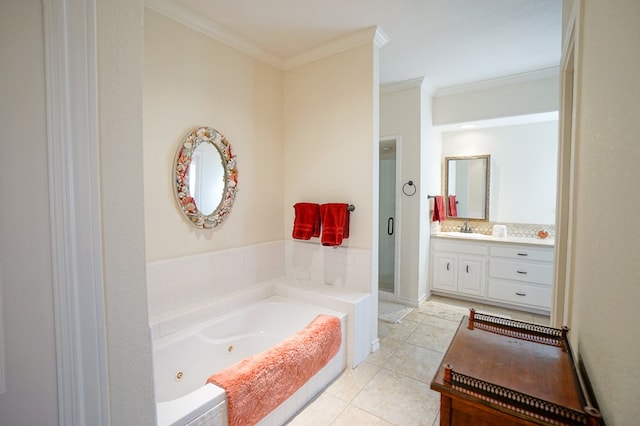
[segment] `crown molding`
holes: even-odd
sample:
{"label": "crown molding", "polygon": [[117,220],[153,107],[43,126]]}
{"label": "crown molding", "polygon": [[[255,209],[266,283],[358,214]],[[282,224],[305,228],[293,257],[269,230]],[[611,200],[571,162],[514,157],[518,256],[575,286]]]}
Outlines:
{"label": "crown molding", "polygon": [[389,37],[378,27],[372,26],[326,43],[295,56],[285,59],[269,52],[237,34],[197,14],[172,0],[144,0],[145,7],[155,11],[167,17],[206,35],[220,42],[236,49],[281,70],[287,70],[372,42],[378,47],[382,47],[390,41]]}
{"label": "crown molding", "polygon": [[380,86],[380,94],[385,94],[397,92],[410,89],[419,88],[421,87],[423,83],[424,77],[420,77],[414,79],[384,84]]}
{"label": "crown molding", "polygon": [[180,23],[219,41],[225,44],[279,69],[283,69],[284,63],[283,59],[259,47],[235,33],[203,17],[171,0],[144,0],[144,6]]}
{"label": "crown molding", "polygon": [[559,77],[560,71],[558,66],[544,69],[485,80],[460,85],[441,88],[436,90],[434,96],[438,97],[471,92],[493,88],[506,85],[515,84],[543,79],[548,78]]}
{"label": "crown molding", "polygon": [[378,47],[384,46],[389,40],[388,36],[378,27],[372,26],[337,39],[332,40],[317,47],[285,60],[283,70],[288,70],[342,52],[373,42]]}

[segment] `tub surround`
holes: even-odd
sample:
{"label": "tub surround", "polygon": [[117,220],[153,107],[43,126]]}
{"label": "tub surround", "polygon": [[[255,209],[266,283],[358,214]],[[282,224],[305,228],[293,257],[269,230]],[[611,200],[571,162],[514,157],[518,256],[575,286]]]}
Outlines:
{"label": "tub surround", "polygon": [[295,280],[283,276],[220,297],[207,299],[182,308],[160,314],[151,318],[151,331],[154,341],[185,329],[193,327],[211,318],[227,314],[250,304],[258,302],[272,296],[281,296],[333,310],[347,314],[346,336],[347,364],[353,369],[369,355],[371,346],[369,339],[371,327],[371,295],[367,294],[338,288],[319,283],[308,282],[302,285]]}
{"label": "tub surround", "polygon": [[284,345],[320,315],[325,315],[340,323],[336,330],[339,349],[326,364],[281,404],[267,414],[258,424],[265,426],[283,424],[340,374],[346,366],[346,333],[347,315],[333,310],[277,296],[273,296],[221,315],[210,318],[206,321],[154,341],[154,372],[156,384],[158,426],[201,425],[227,426],[229,410],[227,396],[224,390],[213,384],[204,384],[209,376],[253,355],[270,352],[272,348]]}

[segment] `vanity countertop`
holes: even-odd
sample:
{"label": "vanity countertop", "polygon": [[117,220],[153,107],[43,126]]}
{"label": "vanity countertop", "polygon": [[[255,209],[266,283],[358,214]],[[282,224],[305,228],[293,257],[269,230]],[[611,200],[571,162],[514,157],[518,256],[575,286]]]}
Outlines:
{"label": "vanity countertop", "polygon": [[495,237],[491,235],[476,233],[448,232],[434,232],[430,235],[435,238],[456,239],[469,241],[492,242],[520,244],[527,244],[532,245],[553,247],[555,243],[554,239],[544,239],[521,237]]}

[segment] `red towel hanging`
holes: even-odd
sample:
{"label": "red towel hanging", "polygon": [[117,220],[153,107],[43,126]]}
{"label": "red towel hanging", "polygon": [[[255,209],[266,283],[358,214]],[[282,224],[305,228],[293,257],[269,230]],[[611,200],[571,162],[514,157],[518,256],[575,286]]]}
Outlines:
{"label": "red towel hanging", "polygon": [[320,205],[320,213],[322,225],[322,229],[321,244],[327,246],[337,246],[341,245],[343,240],[349,237],[349,225],[350,213],[348,209],[348,204],[344,203],[328,203]]}
{"label": "red towel hanging", "polygon": [[444,200],[443,196],[439,195],[434,197],[434,210],[432,218],[433,221],[437,221],[442,222],[446,220],[446,217],[444,204]]}
{"label": "red towel hanging", "polygon": [[319,204],[313,203],[302,202],[294,204],[295,214],[292,236],[295,239],[308,240],[312,237],[320,237],[320,208]]}
{"label": "red towel hanging", "polygon": [[449,210],[449,216],[452,217],[457,217],[457,205],[456,196],[454,195],[450,195],[448,196]]}

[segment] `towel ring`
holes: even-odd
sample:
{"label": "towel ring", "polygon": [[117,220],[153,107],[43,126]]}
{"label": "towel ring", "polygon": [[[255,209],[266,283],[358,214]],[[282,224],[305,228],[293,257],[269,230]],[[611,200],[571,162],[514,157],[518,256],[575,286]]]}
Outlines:
{"label": "towel ring", "polygon": [[[417,189],[417,188],[412,180],[409,180],[409,181],[402,185],[402,191],[405,195],[409,196],[413,196],[416,193]],[[413,191],[410,193],[407,192],[407,186],[413,188]]]}

